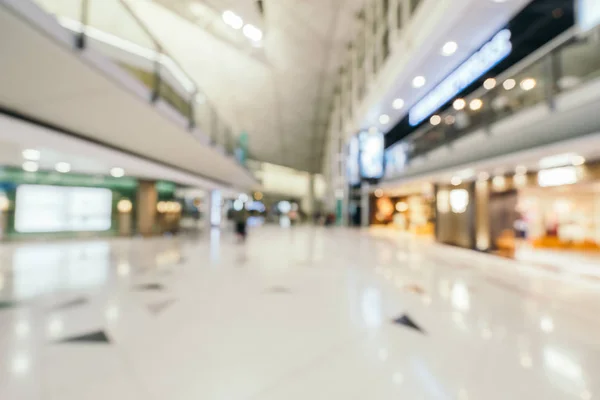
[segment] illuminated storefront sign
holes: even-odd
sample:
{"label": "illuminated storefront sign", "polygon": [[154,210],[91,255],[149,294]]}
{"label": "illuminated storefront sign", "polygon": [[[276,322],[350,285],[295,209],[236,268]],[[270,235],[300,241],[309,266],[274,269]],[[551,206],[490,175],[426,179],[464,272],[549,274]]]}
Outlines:
{"label": "illuminated storefront sign", "polygon": [[373,133],[363,132],[359,134],[360,152],[360,174],[362,178],[371,179],[379,179],[383,177],[384,167],[384,136],[382,132]]}
{"label": "illuminated storefront sign", "polygon": [[496,34],[493,39],[486,44],[437,86],[411,109],[409,115],[409,121],[412,126],[419,124],[478,79],[510,54],[512,50],[511,33],[507,28]]}
{"label": "illuminated storefront sign", "polygon": [[578,180],[577,168],[573,167],[564,167],[560,168],[556,168],[544,170],[540,170],[538,173],[538,182],[539,186],[544,187],[558,186],[572,184],[576,183]]}
{"label": "illuminated storefront sign", "polygon": [[600,2],[597,0],[578,0],[577,5],[577,20],[579,28],[584,32],[592,29],[600,24]]}

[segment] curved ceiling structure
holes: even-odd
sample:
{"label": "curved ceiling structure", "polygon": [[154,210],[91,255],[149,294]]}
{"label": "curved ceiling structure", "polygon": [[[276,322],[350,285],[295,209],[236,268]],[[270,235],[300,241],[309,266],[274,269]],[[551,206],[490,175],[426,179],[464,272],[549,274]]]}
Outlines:
{"label": "curved ceiling structure", "polygon": [[[212,101],[223,118],[229,122],[237,134],[245,130],[249,135],[249,151],[252,158],[302,170],[316,172],[320,170],[324,140],[338,68],[347,54],[347,46],[355,33],[356,13],[363,4],[363,0],[308,0],[300,2],[289,0],[267,0],[260,2],[241,0],[218,1],[166,0],[132,0],[128,2],[165,48],[180,64]],[[253,42],[223,21],[222,15],[227,9],[265,33],[259,43]]]}

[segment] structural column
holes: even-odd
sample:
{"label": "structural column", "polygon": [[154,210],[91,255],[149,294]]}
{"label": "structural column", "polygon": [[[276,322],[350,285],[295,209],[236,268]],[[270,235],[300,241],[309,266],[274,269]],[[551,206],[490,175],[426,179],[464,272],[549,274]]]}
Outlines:
{"label": "structural column", "polygon": [[222,223],[223,215],[222,198],[222,194],[220,190],[213,190],[209,192],[208,203],[208,216],[207,220],[209,228],[220,228]]}
{"label": "structural column", "polygon": [[156,208],[158,199],[158,195],[154,181],[140,181],[137,193],[137,232],[144,236],[149,236],[153,235],[156,216]]}
{"label": "structural column", "polygon": [[307,209],[306,211],[310,220],[313,220],[313,217],[316,211],[315,206],[315,175],[313,174],[309,174],[308,181],[308,200]]}
{"label": "structural column", "polygon": [[370,185],[364,184],[361,188],[360,204],[361,206],[361,227],[369,227],[370,223]]}

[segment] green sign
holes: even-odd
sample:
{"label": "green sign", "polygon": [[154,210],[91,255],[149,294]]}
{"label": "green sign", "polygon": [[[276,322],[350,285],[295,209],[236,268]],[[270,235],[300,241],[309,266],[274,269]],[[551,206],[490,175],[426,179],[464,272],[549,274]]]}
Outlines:
{"label": "green sign", "polygon": [[136,190],[137,186],[137,180],[129,177],[115,178],[101,175],[95,176],[79,174],[66,174],[55,172],[47,172],[43,171],[33,172],[26,172],[20,169],[11,167],[0,167],[0,183],[29,184],[66,186],[91,187],[104,187],[112,189]]}

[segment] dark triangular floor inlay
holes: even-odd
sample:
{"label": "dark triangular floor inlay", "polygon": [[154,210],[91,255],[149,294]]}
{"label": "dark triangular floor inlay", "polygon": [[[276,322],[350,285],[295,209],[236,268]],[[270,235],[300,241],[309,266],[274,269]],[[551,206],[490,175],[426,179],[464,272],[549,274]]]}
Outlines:
{"label": "dark triangular floor inlay", "polygon": [[103,329],[99,331],[93,332],[77,336],[66,338],[59,341],[58,343],[68,344],[69,343],[87,343],[106,344],[110,344],[110,340]]}
{"label": "dark triangular floor inlay", "polygon": [[147,306],[149,310],[152,314],[157,315],[164,311],[169,307],[175,303],[177,301],[174,299],[169,299],[171,300],[167,300],[147,305]]}
{"label": "dark triangular floor inlay", "polygon": [[407,315],[402,315],[402,316],[393,320],[393,323],[407,327],[418,331],[424,334],[427,333],[419,326]]}
{"label": "dark triangular floor inlay", "polygon": [[89,302],[88,298],[80,297],[58,305],[54,307],[54,310],[64,310],[72,308],[81,306],[85,305]]}
{"label": "dark triangular floor inlay", "polygon": [[140,291],[162,291],[165,289],[163,285],[158,283],[151,283],[149,284],[145,284],[137,285],[135,288]]}

